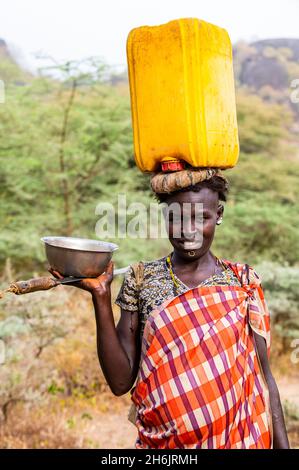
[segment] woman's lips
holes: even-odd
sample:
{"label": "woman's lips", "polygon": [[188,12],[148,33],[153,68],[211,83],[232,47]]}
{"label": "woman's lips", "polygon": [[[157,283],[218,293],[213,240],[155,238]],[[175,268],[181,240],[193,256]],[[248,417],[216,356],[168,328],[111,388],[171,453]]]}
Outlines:
{"label": "woman's lips", "polygon": [[183,239],[179,239],[178,242],[184,249],[189,250],[199,249],[201,246],[201,245],[200,241],[196,240]]}
{"label": "woman's lips", "polygon": [[195,241],[185,241],[184,244],[184,248],[188,250],[190,250],[199,249],[201,246],[200,242],[197,240]]}

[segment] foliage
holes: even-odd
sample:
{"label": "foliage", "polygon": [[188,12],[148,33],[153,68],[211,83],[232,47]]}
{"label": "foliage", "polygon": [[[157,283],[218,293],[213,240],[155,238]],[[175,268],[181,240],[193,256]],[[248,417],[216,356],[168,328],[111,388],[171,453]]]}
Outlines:
{"label": "foliage", "polygon": [[293,339],[299,338],[299,268],[292,268],[288,266],[279,266],[273,263],[265,261],[257,266],[257,271],[262,279],[262,283],[271,317],[272,327],[276,333],[282,340],[282,352],[286,352],[290,350],[290,344]]}
{"label": "foliage", "polygon": [[[108,201],[116,205],[118,194],[127,194],[127,205],[134,201],[143,202],[147,207],[153,200],[150,195],[148,176],[140,173],[134,165],[129,98],[118,87],[109,85],[106,68],[98,61],[89,59],[86,64],[70,62],[59,67],[60,81],[43,76],[31,79],[24,88],[9,84],[5,105],[0,106],[0,199],[1,234],[0,243],[0,265],[4,266],[6,259],[11,259],[14,270],[23,276],[31,274],[33,270],[43,271],[47,266],[39,237],[51,234],[95,237],[94,230],[97,219],[95,208],[99,201]],[[215,238],[215,247],[219,255],[243,259],[247,257],[254,262],[264,259],[295,263],[299,254],[297,229],[298,221],[298,184],[299,164],[292,147],[286,144],[291,116],[283,106],[264,103],[260,98],[247,95],[244,90],[238,93],[239,127],[242,152],[237,167],[227,172],[231,183],[231,194],[225,213],[225,219]],[[171,250],[166,240],[116,239],[112,240],[122,246],[114,258],[118,264],[126,265],[139,259],[151,259]],[[291,241],[292,251],[288,248]]]}
{"label": "foliage", "polygon": [[277,153],[279,149],[277,148],[282,138],[288,136],[287,130],[292,120],[292,116],[290,111],[286,106],[275,104],[270,105],[263,102],[261,98],[257,95],[249,95],[243,90],[239,90],[237,98],[238,121],[239,127],[239,134],[241,149],[245,154],[254,154],[262,152],[270,156]]}
{"label": "foliage", "polygon": [[[45,293],[38,293],[28,296],[25,300],[8,294],[1,302],[0,321],[0,339],[4,344],[4,360],[1,366],[0,409],[2,413],[1,419],[7,419],[11,407],[20,402],[37,402],[43,399],[50,384],[55,378],[55,372],[41,357],[47,349],[72,331],[76,325],[75,321],[62,315],[61,311],[68,299],[65,290],[58,296],[47,297],[47,302],[44,302]],[[9,314],[14,311],[14,315]]]}
{"label": "foliage", "polygon": [[[95,238],[94,230],[97,219],[95,208],[98,202],[111,202],[116,206],[118,194],[126,194],[127,204],[138,201],[148,206],[153,200],[149,188],[149,176],[140,174],[134,163],[128,90],[102,63],[93,58],[81,63],[71,62],[50,68],[59,79],[45,76],[33,77],[16,70],[17,65],[5,58],[1,58],[0,76],[6,82],[6,103],[0,106],[0,214],[1,220],[0,265],[3,269],[3,288],[13,277],[34,276],[48,267],[39,237],[47,235],[70,235]],[[103,401],[107,387],[96,357],[92,306],[83,293],[59,286],[51,291],[18,297],[5,296],[0,305],[0,340],[5,344],[5,361],[0,366],[1,378],[0,407],[6,423],[0,430],[2,446],[61,447],[79,447],[83,445],[82,420],[89,421],[91,416],[84,407],[79,418],[66,410],[72,400],[94,405],[94,400],[100,395],[100,406],[105,410],[112,409]],[[222,226],[217,227],[213,250],[218,256],[252,264],[261,276],[270,311],[273,330],[282,341],[282,353],[289,349],[291,339],[299,337],[299,256],[298,211],[299,185],[298,136],[291,135],[292,117],[283,103],[281,92],[265,87],[259,93],[267,102],[243,89],[237,91],[238,114],[241,154],[237,167],[226,172],[231,188]],[[121,267],[140,259],[149,260],[171,251],[167,240],[116,238],[112,240],[121,246],[114,258]],[[287,50],[274,51],[277,59],[288,67],[295,67]],[[244,61],[256,55],[256,49],[243,44],[237,53]],[[70,434],[80,422],[80,439]],[[21,404],[26,404],[18,413],[10,413]],[[114,297],[120,280],[113,282]],[[289,407],[287,411],[294,419],[294,411]],[[268,49],[264,54],[273,56],[273,51]],[[239,83],[240,63],[236,76]]]}

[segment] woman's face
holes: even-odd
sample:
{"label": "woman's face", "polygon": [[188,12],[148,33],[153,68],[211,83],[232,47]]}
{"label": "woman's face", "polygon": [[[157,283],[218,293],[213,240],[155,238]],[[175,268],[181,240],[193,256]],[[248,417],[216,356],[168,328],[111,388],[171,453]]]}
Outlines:
{"label": "woman's face", "polygon": [[166,227],[168,224],[168,234],[170,242],[178,255],[183,258],[189,261],[194,260],[199,258],[208,251],[213,241],[216,223],[223,213],[223,205],[219,203],[218,193],[207,188],[203,188],[198,192],[189,191],[175,194],[167,199],[166,222]]}

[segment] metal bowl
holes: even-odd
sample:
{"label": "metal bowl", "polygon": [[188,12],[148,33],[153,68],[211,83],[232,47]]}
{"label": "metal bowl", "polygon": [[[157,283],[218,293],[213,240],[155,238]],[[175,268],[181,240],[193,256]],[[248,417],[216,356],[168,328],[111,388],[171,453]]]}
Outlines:
{"label": "metal bowl", "polygon": [[103,273],[112,257],[113,252],[118,249],[118,245],[112,243],[89,239],[69,237],[44,237],[40,239],[45,243],[46,255],[51,268],[60,272],[63,276],[84,277],[96,277]]}

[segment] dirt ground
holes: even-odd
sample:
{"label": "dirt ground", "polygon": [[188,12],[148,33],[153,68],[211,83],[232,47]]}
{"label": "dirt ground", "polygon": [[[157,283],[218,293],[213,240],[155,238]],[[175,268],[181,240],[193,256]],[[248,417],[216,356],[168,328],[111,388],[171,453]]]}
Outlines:
{"label": "dirt ground", "polygon": [[[56,315],[54,319],[64,326],[63,319],[68,325],[69,319],[64,315],[67,304],[67,311],[74,312],[73,318],[76,322],[71,333],[61,341],[51,345],[45,350],[32,370],[32,374],[25,377],[30,387],[39,387],[42,379],[48,380],[48,369],[55,372],[47,386],[48,394],[38,395],[41,399],[35,402],[18,400],[7,409],[7,421],[3,423],[3,416],[0,415],[0,448],[23,448],[80,448],[103,449],[134,449],[137,436],[137,430],[127,417],[131,402],[129,394],[117,398],[108,389],[103,375],[99,369],[95,348],[96,341],[93,315],[86,314],[92,310],[91,300],[76,293],[67,294],[61,288],[60,297],[50,297],[51,302],[40,296],[47,313],[50,305]],[[289,410],[287,418],[291,446],[299,449],[299,376],[297,366],[290,367],[289,353],[281,357],[273,356],[272,360],[274,373],[283,403],[287,403]],[[20,365],[15,372],[22,373],[22,367],[31,365],[28,350],[32,338],[28,335],[20,341]],[[15,296],[7,307],[8,311],[23,311],[24,301]],[[26,305],[27,311],[32,311],[37,300],[29,298]]]}
{"label": "dirt ground", "polygon": [[287,400],[292,403],[299,408],[299,385],[298,381],[292,380],[286,377],[284,377],[280,379],[277,379],[277,383],[278,387],[280,393],[281,401]]}
{"label": "dirt ground", "polygon": [[[84,436],[89,444],[93,447],[102,449],[109,448],[117,449],[136,448],[134,446],[137,434],[135,426],[127,420],[128,406],[124,405],[116,412],[99,413],[84,431]],[[293,379],[285,378],[278,378],[277,381],[282,403],[285,400],[299,407],[299,391],[298,382]],[[298,435],[297,432],[292,432],[289,436],[292,447],[299,447]]]}
{"label": "dirt ground", "polygon": [[[54,398],[50,407],[46,409],[37,406],[35,411],[20,404],[12,409],[6,426],[0,426],[0,436],[1,448],[21,448],[25,449],[32,448],[78,448],[101,449],[134,449],[137,436],[137,431],[134,425],[127,418],[131,403],[129,394],[118,398],[113,396],[111,392],[107,392],[98,394],[97,400],[82,398],[70,398],[61,402],[61,398]],[[281,398],[283,404],[288,404],[288,412],[286,418],[291,448],[299,448],[299,406],[298,379],[288,377],[276,378]]]}
{"label": "dirt ground", "polygon": [[125,408],[115,413],[116,412],[98,414],[84,431],[86,441],[91,447],[102,449],[134,449],[137,435],[136,428],[132,423],[128,421],[127,416],[128,410]]}

